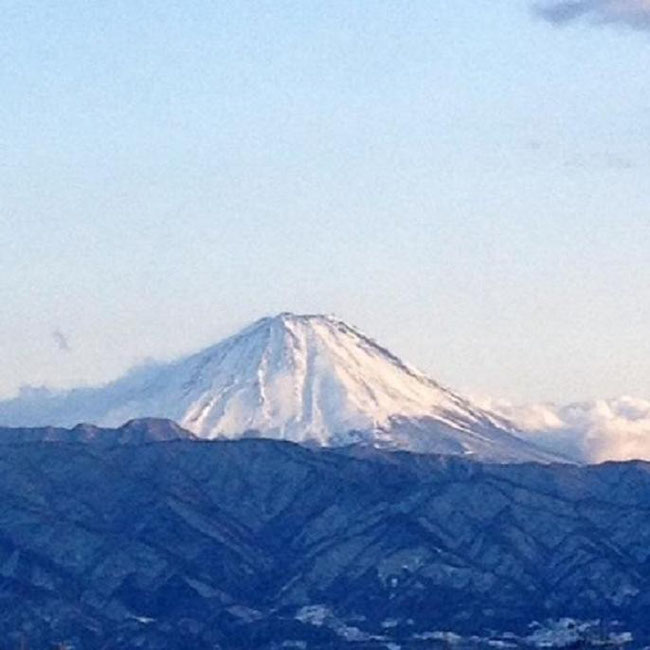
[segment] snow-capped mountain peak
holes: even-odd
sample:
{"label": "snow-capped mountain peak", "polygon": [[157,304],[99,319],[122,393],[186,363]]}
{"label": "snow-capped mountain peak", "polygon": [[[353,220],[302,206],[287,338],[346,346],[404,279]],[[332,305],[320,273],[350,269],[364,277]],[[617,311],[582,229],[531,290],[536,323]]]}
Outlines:
{"label": "snow-capped mountain peak", "polygon": [[136,371],[103,387],[0,403],[0,425],[51,425],[70,426],[81,420],[105,426],[117,426],[133,417],[168,417],[202,438],[211,438],[253,435],[335,446],[358,441],[385,447],[472,455],[493,460],[553,460],[552,456],[519,439],[506,420],[477,407],[406,364],[357,329],[330,315],[298,315],[285,312],[256,322],[223,341],[185,359]]}
{"label": "snow-capped mountain peak", "polygon": [[[202,385],[208,388],[211,398],[197,400],[183,421],[185,425],[205,433],[213,431],[228,435],[248,429],[274,433],[296,440],[311,438],[325,444],[334,433],[380,427],[394,415],[417,416],[429,413],[433,408],[445,406],[453,408],[453,400],[436,384],[418,373],[354,328],[335,318],[318,315],[300,316],[284,313],[274,318],[263,319],[247,330],[196,359],[201,370],[192,377],[200,383],[203,375],[209,379]],[[223,410],[224,396],[229,404]]]}

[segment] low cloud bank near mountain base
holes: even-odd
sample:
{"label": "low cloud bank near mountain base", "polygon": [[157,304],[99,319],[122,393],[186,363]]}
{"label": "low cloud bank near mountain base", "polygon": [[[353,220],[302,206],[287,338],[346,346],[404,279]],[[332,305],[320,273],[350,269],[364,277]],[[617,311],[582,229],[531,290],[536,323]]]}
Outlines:
{"label": "low cloud bank near mountain base", "polygon": [[549,403],[526,405],[517,405],[506,400],[484,400],[482,404],[513,422],[531,441],[569,456],[574,459],[586,462],[602,462],[608,460],[650,459],[650,401],[626,396],[621,398],[599,400],[559,406]]}

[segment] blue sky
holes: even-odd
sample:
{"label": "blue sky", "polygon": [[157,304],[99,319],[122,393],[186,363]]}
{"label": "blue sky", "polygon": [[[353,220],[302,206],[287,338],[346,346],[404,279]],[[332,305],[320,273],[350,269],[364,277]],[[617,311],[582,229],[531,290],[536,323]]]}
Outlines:
{"label": "blue sky", "polygon": [[11,395],[21,384],[63,386],[106,381],[147,358],[171,358],[213,342],[259,316],[281,311],[333,312],[368,332],[400,355],[454,387],[519,400],[568,400],[623,394],[648,397],[650,296],[650,74],[650,10],[640,0],[534,4],[525,0],[456,2],[321,1],[58,1],[3,0],[0,33],[0,273],[0,395]]}

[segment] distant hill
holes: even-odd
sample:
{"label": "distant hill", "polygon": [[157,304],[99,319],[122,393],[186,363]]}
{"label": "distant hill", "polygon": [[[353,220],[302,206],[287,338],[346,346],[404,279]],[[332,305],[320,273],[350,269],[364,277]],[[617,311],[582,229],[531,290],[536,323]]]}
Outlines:
{"label": "distant hill", "polygon": [[455,635],[493,638],[509,631],[511,644],[533,634],[529,624],[549,618],[602,619],[603,626],[633,633],[636,648],[650,643],[650,509],[650,465],[641,462],[609,463],[598,466],[485,464],[456,457],[427,456],[362,447],[311,449],[282,441],[248,440],[213,442],[181,439],[123,444],[100,445],[83,442],[8,442],[0,446],[0,633],[6,647],[18,647],[21,636],[35,649],[66,641],[79,650],[94,648],[387,648],[387,642],[405,648],[439,647]]}

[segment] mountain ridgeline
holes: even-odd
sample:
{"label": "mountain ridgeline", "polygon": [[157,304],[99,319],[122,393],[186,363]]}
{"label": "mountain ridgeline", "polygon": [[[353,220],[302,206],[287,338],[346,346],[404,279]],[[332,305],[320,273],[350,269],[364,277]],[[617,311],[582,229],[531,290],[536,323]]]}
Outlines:
{"label": "mountain ridgeline", "polygon": [[[124,430],[42,436],[42,432],[0,430],[0,532],[0,626],[4,647],[48,648],[63,642],[81,650],[104,647],[173,648],[436,648],[445,640],[463,637],[522,646],[530,644],[531,622],[565,617],[594,620],[630,635],[641,645],[650,641],[650,513],[650,465],[641,462],[611,463],[595,466],[481,463],[458,457],[383,451],[368,447],[312,448],[275,440],[204,441],[180,434],[173,422],[131,422]],[[135,430],[141,438],[124,443]]]}

